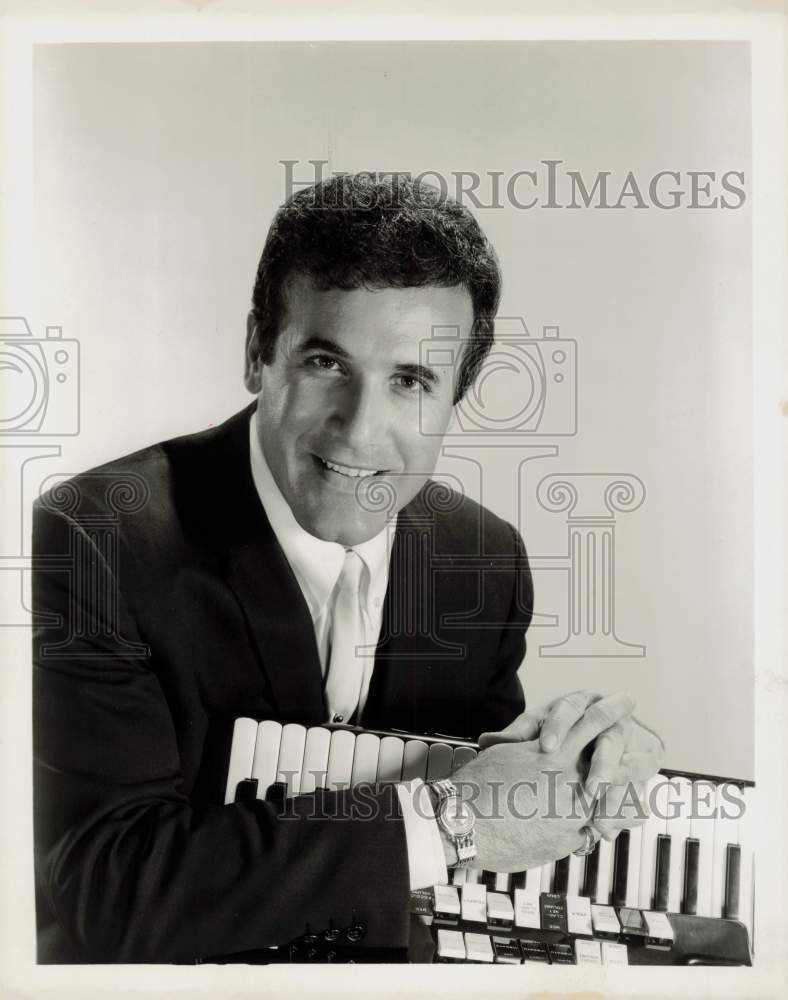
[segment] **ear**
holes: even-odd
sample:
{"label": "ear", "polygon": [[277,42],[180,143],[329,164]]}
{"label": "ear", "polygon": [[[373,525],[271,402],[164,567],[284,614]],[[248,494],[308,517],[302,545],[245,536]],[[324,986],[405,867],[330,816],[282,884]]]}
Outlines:
{"label": "ear", "polygon": [[258,394],[261,389],[261,372],[262,366],[256,322],[253,311],[249,311],[247,318],[247,330],[245,346],[244,383],[248,391],[253,394]]}

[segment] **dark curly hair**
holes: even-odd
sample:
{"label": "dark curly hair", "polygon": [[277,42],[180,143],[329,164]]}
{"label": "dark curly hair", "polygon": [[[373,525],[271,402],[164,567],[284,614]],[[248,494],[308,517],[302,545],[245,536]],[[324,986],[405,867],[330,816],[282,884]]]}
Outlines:
{"label": "dark curly hair", "polygon": [[294,273],[309,275],[319,289],[396,288],[435,286],[463,286],[470,295],[474,317],[470,340],[463,354],[454,402],[458,402],[473,383],[494,339],[494,320],[500,298],[501,278],[496,253],[469,211],[434,187],[403,174],[380,175],[363,173],[338,175],[293,194],[279,209],[269,230],[256,275],[252,303],[262,363],[270,364],[285,307],[284,288],[287,278]]}

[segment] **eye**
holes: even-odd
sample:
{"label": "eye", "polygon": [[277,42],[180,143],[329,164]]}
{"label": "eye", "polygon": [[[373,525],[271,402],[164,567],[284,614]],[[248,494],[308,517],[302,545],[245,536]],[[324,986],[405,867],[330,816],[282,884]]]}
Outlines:
{"label": "eye", "polygon": [[343,371],[338,361],[330,355],[324,354],[314,354],[306,357],[304,362],[307,367],[313,368],[326,372]]}
{"label": "eye", "polygon": [[430,384],[425,380],[416,375],[410,374],[401,374],[394,377],[394,382],[400,387],[410,393],[416,394],[422,391],[428,393],[432,391]]}

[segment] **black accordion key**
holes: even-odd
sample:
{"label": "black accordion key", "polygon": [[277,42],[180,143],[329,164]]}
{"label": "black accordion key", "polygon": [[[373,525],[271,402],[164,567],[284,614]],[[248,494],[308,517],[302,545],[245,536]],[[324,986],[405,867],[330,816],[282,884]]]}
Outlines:
{"label": "black accordion key", "polygon": [[597,894],[598,882],[600,842],[597,841],[592,853],[586,857],[586,863],[583,883],[581,891],[582,895],[595,901]]}
{"label": "black accordion key", "polygon": [[739,919],[740,872],[741,864],[741,846],[728,843],[727,848],[725,880],[725,892],[722,916],[727,919]]}
{"label": "black accordion key", "polygon": [[686,914],[695,915],[697,911],[698,889],[698,872],[700,841],[696,838],[688,838],[685,847],[685,870],[682,912]]}
{"label": "black accordion key", "polygon": [[234,800],[236,802],[250,802],[255,800],[257,796],[258,786],[258,780],[254,778],[247,778],[238,782],[236,789]]}
{"label": "black accordion key", "polygon": [[653,906],[654,911],[667,912],[668,908],[668,901],[670,877],[671,839],[670,835],[660,834],[657,839],[655,891]]}
{"label": "black accordion key", "polygon": [[613,906],[622,907],[626,905],[627,895],[627,880],[629,857],[630,838],[629,831],[625,829],[621,831],[616,839],[616,844],[614,862],[613,887],[611,902]]}
{"label": "black accordion key", "polygon": [[484,884],[489,891],[495,891],[497,873],[489,870],[482,870],[481,877],[481,883]]}
{"label": "black accordion key", "polygon": [[553,883],[553,893],[566,895],[568,887],[568,880],[570,860],[568,856],[557,861],[555,865]]}
{"label": "black accordion key", "polygon": [[525,889],[526,885],[527,871],[522,871],[520,872],[512,873],[510,886],[512,893],[517,889]]}
{"label": "black accordion key", "polygon": [[287,783],[277,781],[270,785],[265,794],[265,801],[275,806],[279,812],[284,812],[287,795]]}

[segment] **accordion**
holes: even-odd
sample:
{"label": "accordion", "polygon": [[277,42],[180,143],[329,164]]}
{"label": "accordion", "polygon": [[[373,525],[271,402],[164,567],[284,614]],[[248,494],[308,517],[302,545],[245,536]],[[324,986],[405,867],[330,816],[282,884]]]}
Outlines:
{"label": "accordion", "polygon": [[[621,832],[613,842],[599,840],[590,856],[570,856],[519,873],[496,873],[469,868],[450,871],[448,883],[412,893],[412,911],[431,929],[436,961],[512,964],[535,962],[558,964],[688,964],[751,965],[753,949],[754,913],[753,808],[755,787],[749,782],[664,769],[648,783],[648,801],[658,804],[644,824]],[[365,730],[345,725],[312,726],[242,718],[235,720],[225,790],[225,804],[256,798],[282,804],[294,796],[347,788],[365,781],[376,784],[445,778],[478,754],[476,745],[451,737]],[[343,961],[342,948],[307,933],[304,939],[240,961]],[[383,961],[385,956],[371,953],[360,960]],[[359,961],[359,949],[353,950],[353,961]]]}

